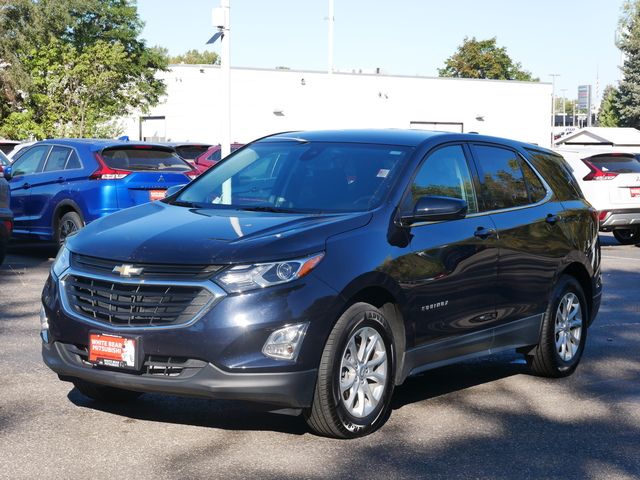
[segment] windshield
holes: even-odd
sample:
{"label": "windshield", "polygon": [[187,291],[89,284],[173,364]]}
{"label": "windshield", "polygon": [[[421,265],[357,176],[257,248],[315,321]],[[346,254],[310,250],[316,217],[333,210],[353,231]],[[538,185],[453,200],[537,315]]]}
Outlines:
{"label": "windshield", "polygon": [[229,157],[185,190],[173,202],[190,206],[214,208],[231,207],[240,209],[291,212],[333,212],[364,211],[378,206],[386,196],[412,149],[404,147],[378,145],[290,141],[268,142],[254,144]]}
{"label": "windshield", "polygon": [[167,150],[144,146],[136,147],[129,147],[105,149],[102,153],[102,157],[106,165],[110,168],[118,170],[139,171],[155,171],[159,170],[182,171],[192,170],[190,166],[176,154]]}

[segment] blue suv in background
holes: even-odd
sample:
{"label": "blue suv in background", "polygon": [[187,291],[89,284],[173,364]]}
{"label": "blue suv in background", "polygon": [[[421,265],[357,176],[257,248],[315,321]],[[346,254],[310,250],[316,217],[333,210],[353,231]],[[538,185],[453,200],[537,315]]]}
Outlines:
{"label": "blue suv in background", "polygon": [[11,209],[14,215],[14,235],[20,238],[25,236],[62,243],[68,235],[94,220],[119,210],[163,198],[168,187],[187,183],[198,174],[188,163],[181,159],[171,147],[151,144],[109,140],[81,139],[55,139],[39,142],[19,152],[11,166],[6,169],[10,179],[11,197]]}

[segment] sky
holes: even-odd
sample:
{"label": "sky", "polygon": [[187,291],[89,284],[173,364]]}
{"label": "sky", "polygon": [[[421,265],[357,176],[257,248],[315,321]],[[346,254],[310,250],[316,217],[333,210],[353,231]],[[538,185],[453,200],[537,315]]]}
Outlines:
{"label": "sky", "polygon": [[[592,84],[595,95],[598,82],[600,94],[605,86],[618,81],[621,56],[614,43],[622,0],[334,0],[334,69],[342,71],[381,69],[385,74],[435,76],[466,36],[481,39],[497,37],[498,45],[506,47],[509,55],[542,81],[551,82],[551,74],[556,74],[556,95],[577,98],[577,85]],[[326,70],[328,61],[328,0],[231,0],[231,66],[270,68],[285,66],[295,70]],[[138,0],[139,13],[145,24],[143,35],[150,46],[159,45],[167,48],[172,55],[192,49],[219,51],[219,45],[204,46],[214,31],[211,19],[212,8],[219,5],[219,0]]]}

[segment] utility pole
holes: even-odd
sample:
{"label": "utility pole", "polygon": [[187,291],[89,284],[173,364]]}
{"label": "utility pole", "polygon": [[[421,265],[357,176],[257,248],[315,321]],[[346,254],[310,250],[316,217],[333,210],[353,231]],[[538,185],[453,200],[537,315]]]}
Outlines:
{"label": "utility pole", "polygon": [[221,41],[221,52],[220,65],[223,82],[223,112],[226,113],[222,116],[223,120],[221,140],[221,158],[224,158],[230,154],[231,132],[231,102],[230,61],[230,0],[220,0],[220,7],[224,13],[224,18],[225,22],[222,29],[223,33]]}
{"label": "utility pole", "polygon": [[548,75],[552,77],[552,120],[551,124],[552,128],[551,135],[551,146],[554,147],[555,145],[554,131],[555,123],[555,86],[556,78],[560,76],[560,74],[550,74]]}
{"label": "utility pole", "polygon": [[328,73],[330,76],[333,72],[333,55],[334,33],[334,0],[329,0],[329,5],[328,28]]}

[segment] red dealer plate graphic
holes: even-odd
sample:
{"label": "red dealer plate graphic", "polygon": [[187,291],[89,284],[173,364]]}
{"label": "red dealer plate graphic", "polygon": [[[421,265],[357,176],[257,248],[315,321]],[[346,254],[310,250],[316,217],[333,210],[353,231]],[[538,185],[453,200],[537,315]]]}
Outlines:
{"label": "red dealer plate graphic", "polygon": [[89,362],[96,364],[110,367],[136,369],[136,340],[134,339],[111,335],[103,334],[96,334],[92,333],[89,337]]}
{"label": "red dealer plate graphic", "polygon": [[151,190],[149,191],[150,201],[153,201],[160,200],[166,197],[166,190]]}

